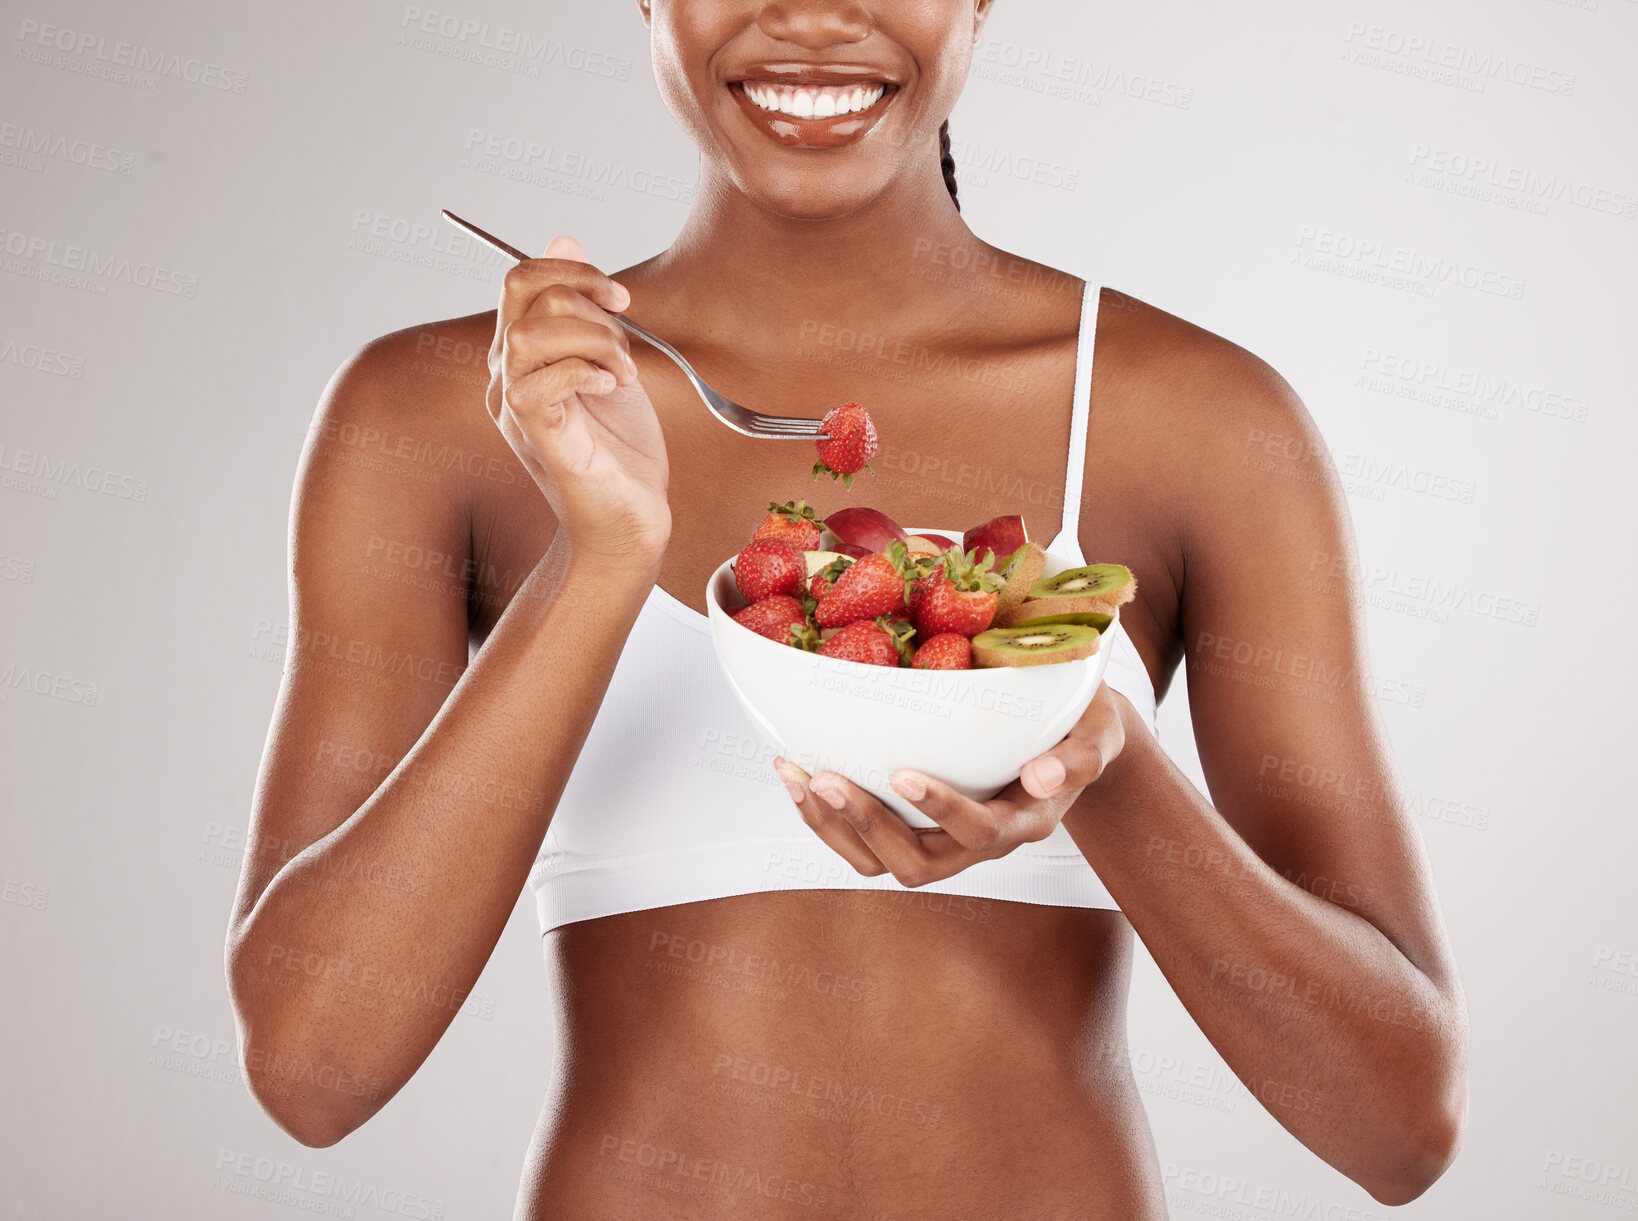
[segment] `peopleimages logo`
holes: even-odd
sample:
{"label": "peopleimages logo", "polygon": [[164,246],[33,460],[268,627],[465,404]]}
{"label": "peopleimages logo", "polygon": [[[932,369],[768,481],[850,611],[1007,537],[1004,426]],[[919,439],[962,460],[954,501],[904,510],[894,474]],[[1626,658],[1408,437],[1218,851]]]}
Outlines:
{"label": "peopleimages logo", "polygon": [[991,176],[1073,191],[1078,189],[1081,169],[1051,160],[1018,153],[1008,149],[987,147],[971,140],[953,140],[950,151],[964,180],[970,175],[977,186],[987,186]]}
{"label": "peopleimages logo", "polygon": [[216,1157],[214,1186],[229,1192],[282,1203],[303,1211],[329,1211],[315,1206],[326,1200],[351,1208],[345,1215],[354,1215],[361,1206],[415,1221],[440,1221],[447,1213],[446,1201],[374,1183],[329,1170],[315,1172],[275,1158],[221,1147]]}
{"label": "peopleimages logo", "polygon": [[124,500],[146,502],[150,488],[149,481],[132,475],[116,473],[100,467],[52,457],[43,452],[9,447],[6,443],[0,442],[0,474],[14,473],[44,485],[51,490],[48,498],[55,499],[55,486],[70,486]]}
{"label": "peopleimages logo", "polygon": [[68,703],[94,707],[100,697],[100,684],[87,682],[14,662],[6,662],[0,669],[0,702],[6,702],[6,692],[23,691]]}
{"label": "peopleimages logo", "polygon": [[976,45],[973,52],[974,76],[1095,106],[1107,95],[1115,95],[1186,110],[1192,103],[1192,87],[1140,72],[1133,72],[1052,49],[1028,46],[1002,39],[985,39]]}
{"label": "peopleimages logo", "polygon": [[0,336],[0,364],[8,364],[25,369],[73,380],[82,380],[86,363],[84,357],[68,353],[36,343],[28,342],[21,343],[8,337]]}
{"label": "peopleimages logo", "polygon": [[[152,77],[165,78],[243,95],[248,86],[248,73],[199,59],[120,40],[111,41],[103,35],[24,18],[19,25],[17,58],[54,67],[63,67],[85,72],[85,66],[61,62],[61,56],[72,56],[81,61],[90,60],[92,68],[125,69]],[[101,75],[100,71],[93,70],[86,74]]]}
{"label": "peopleimages logo", "polygon": [[1548,174],[1532,168],[1417,142],[1410,152],[1411,182],[1420,185],[1433,185],[1449,193],[1466,195],[1484,202],[1508,203],[1510,196],[1517,199],[1510,205],[1545,216],[1548,203],[1558,202],[1627,219],[1638,218],[1638,192],[1620,190],[1557,173]]}
{"label": "peopleimages logo", "polygon": [[561,147],[530,138],[475,127],[467,130],[461,168],[601,200],[605,189],[617,189],[683,203],[692,203],[697,185],[671,175],[583,151]]}
{"label": "peopleimages logo", "polygon": [[[560,39],[539,36],[514,28],[411,5],[405,7],[400,20],[401,42],[418,50],[432,50],[448,58],[465,59],[483,66],[503,67],[502,57],[515,61],[531,76],[538,76],[540,64],[622,81],[629,79],[632,66],[631,57],[613,56],[599,50],[566,43]],[[434,38],[442,40],[444,48],[435,48],[429,41]]]}
{"label": "peopleimages logo", "polygon": [[1482,92],[1487,82],[1497,80],[1543,92],[1567,97],[1573,95],[1577,79],[1576,74],[1493,51],[1482,50],[1423,33],[1352,20],[1347,27],[1345,41],[1353,55],[1354,62],[1381,67]]}
{"label": "peopleimages logo", "polygon": [[[14,150],[16,159],[24,163],[24,168],[33,169],[35,163],[45,160],[57,160],[85,168],[130,176],[134,168],[135,154],[106,146],[96,141],[71,137],[55,132],[37,130],[30,126],[8,122],[0,124],[0,150]],[[0,156],[0,164],[7,163],[4,156]]]}
{"label": "peopleimages logo", "polygon": [[1526,288],[1526,279],[1448,256],[1373,238],[1304,224],[1300,227],[1292,262],[1307,267],[1395,287],[1405,287],[1429,297],[1437,286],[1451,285],[1483,294],[1521,300]]}
{"label": "peopleimages logo", "polygon": [[102,253],[90,248],[70,243],[60,244],[56,239],[14,230],[0,229],[0,251],[7,255],[78,277],[89,277],[91,281],[122,282],[161,293],[191,299],[197,297],[200,278],[149,261],[135,260],[127,256]]}
{"label": "peopleimages logo", "polygon": [[1590,400],[1501,375],[1489,374],[1471,367],[1453,366],[1447,362],[1375,348],[1365,348],[1354,385],[1410,399],[1421,399],[1455,410],[1496,419],[1502,406],[1539,416],[1579,423],[1587,422]]}

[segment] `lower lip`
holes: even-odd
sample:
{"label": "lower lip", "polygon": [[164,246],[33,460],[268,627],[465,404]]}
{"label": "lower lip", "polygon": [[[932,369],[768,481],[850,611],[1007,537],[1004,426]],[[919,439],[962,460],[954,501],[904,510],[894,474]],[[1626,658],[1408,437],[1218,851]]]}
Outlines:
{"label": "lower lip", "polygon": [[750,100],[738,82],[729,85],[729,90],[754,126],[780,144],[790,148],[822,149],[839,147],[859,139],[878,122],[896,91],[893,86],[886,86],[882,97],[867,109],[839,116],[819,118],[800,118],[773,111],[765,111]]}

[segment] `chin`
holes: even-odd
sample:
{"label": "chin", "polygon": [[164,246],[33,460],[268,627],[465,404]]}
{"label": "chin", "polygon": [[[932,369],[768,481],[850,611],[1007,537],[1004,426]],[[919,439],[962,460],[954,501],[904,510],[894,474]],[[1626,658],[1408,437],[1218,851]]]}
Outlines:
{"label": "chin", "polygon": [[866,210],[878,198],[875,193],[843,194],[798,190],[762,189],[752,185],[747,191],[748,196],[764,210],[783,219],[821,221],[835,221]]}
{"label": "chin", "polygon": [[775,154],[751,166],[731,163],[736,186],[745,196],[770,214],[791,220],[836,220],[870,209],[892,185],[891,167],[879,166],[877,159],[854,151],[845,156],[825,155],[821,164],[787,167],[776,163],[794,158],[806,159],[810,154]]}

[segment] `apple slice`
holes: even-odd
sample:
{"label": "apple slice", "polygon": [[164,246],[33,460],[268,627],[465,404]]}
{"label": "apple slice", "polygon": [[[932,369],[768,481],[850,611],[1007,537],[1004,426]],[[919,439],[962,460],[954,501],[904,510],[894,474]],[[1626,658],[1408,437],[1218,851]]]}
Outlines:
{"label": "apple slice", "polygon": [[915,555],[916,551],[913,540],[920,539],[929,541],[935,545],[939,554],[957,545],[956,540],[941,534],[931,533],[922,533],[911,536],[911,553]]}
{"label": "apple slice", "polygon": [[863,547],[868,551],[884,552],[893,541],[909,542],[907,534],[893,519],[875,509],[855,506],[845,508],[830,515],[824,521],[826,528],[841,542]]}
{"label": "apple slice", "polygon": [[998,564],[1029,542],[1023,518],[1018,515],[1005,515],[994,518],[965,532],[962,543],[963,550],[970,553],[975,562],[982,561],[986,552],[994,554]]}
{"label": "apple slice", "polygon": [[[942,554],[947,548],[932,540],[928,535],[910,535],[907,545],[907,550],[910,557],[929,557]],[[955,546],[952,541],[946,546]]]}
{"label": "apple slice", "polygon": [[818,571],[839,558],[843,558],[842,553],[823,550],[810,550],[804,552],[806,563],[806,575],[810,578]]}

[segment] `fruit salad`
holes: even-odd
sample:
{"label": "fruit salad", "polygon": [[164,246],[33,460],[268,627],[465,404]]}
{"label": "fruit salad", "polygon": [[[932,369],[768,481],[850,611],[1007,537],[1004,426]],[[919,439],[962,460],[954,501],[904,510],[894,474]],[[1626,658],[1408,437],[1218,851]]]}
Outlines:
{"label": "fruit salad", "polygon": [[[929,533],[910,535],[887,515],[869,507],[846,507],[822,518],[803,499],[771,504],[733,564],[734,582],[747,605],[731,614],[736,623],[771,640],[823,656],[871,665],[943,670],[1054,664],[1093,656],[1118,607],[1135,596],[1136,580],[1124,565],[1097,563],[1045,577],[1046,552],[1028,538],[1021,516],[1000,516],[966,531],[960,539]],[[863,446],[832,455],[845,467],[864,468]]]}

